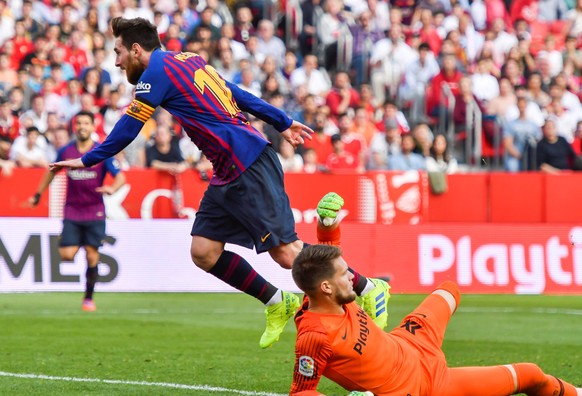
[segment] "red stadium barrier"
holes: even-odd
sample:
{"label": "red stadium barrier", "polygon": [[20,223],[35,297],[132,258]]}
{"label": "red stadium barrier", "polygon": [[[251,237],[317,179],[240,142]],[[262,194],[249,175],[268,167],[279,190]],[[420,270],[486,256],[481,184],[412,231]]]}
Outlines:
{"label": "red stadium barrier", "polygon": [[[473,223],[571,223],[582,222],[582,211],[578,210],[582,197],[582,190],[574,187],[582,184],[582,174],[568,173],[549,175],[538,173],[491,173],[457,174],[448,176],[448,191],[440,195],[431,195],[425,172],[369,172],[365,174],[286,174],[286,188],[298,223],[314,221],[316,203],[327,191],[334,191],[345,197],[345,222],[389,224]],[[126,171],[128,185],[107,202],[108,216],[115,218],[170,218],[193,217],[208,184],[193,171],[188,171],[178,177],[148,169]],[[39,206],[31,209],[26,206],[27,199],[33,195],[44,171],[37,169],[16,169],[11,177],[0,174],[0,217],[60,217],[64,195],[64,177],[57,178],[43,197]]]}

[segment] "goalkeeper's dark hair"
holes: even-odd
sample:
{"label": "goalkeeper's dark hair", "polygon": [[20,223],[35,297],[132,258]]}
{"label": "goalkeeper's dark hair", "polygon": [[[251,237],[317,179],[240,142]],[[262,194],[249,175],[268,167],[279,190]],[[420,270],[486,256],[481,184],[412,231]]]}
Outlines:
{"label": "goalkeeper's dark hair", "polygon": [[295,259],[292,268],[292,277],[299,288],[308,295],[314,292],[324,280],[332,278],[335,272],[333,261],[341,256],[343,252],[339,247],[330,245],[311,245],[304,248]]}
{"label": "goalkeeper's dark hair", "polygon": [[129,50],[134,43],[138,43],[141,47],[147,51],[152,51],[157,48],[161,47],[160,39],[155,25],[143,18],[126,19],[122,17],[116,17],[111,20],[111,26],[114,37],[121,37],[122,44]]}

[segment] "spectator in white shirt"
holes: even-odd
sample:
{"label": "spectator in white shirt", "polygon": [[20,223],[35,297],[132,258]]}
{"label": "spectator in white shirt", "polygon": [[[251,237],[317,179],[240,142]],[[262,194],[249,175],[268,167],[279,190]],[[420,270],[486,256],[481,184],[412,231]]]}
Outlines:
{"label": "spectator in white shirt", "polygon": [[471,77],[473,94],[481,101],[487,102],[496,97],[499,96],[499,84],[497,79],[491,74],[490,63],[487,59],[481,58],[478,62],[476,72]]}
{"label": "spectator in white shirt", "polygon": [[431,52],[430,47],[427,43],[423,43],[418,47],[419,54],[419,58],[410,64],[405,73],[404,79],[400,88],[399,93],[401,99],[411,102],[410,118],[412,122],[416,122],[420,120],[422,116],[426,113],[426,89],[432,80],[440,71],[440,69],[433,53]]}
{"label": "spectator in white shirt", "polygon": [[31,102],[31,108],[25,112],[21,115],[19,121],[21,126],[25,128],[31,126],[35,126],[42,134],[46,132],[47,126],[47,117],[48,113],[45,108],[45,99],[41,94],[37,94],[32,97]]}
{"label": "spectator in white shirt", "polygon": [[545,58],[549,62],[550,68],[550,75],[553,77],[562,71],[563,67],[563,60],[562,53],[556,49],[556,39],[553,34],[549,34],[545,37],[544,44],[544,48],[538,52],[537,57],[541,58]]}
{"label": "spectator in white shirt", "polygon": [[317,57],[314,55],[306,55],[303,61],[303,65],[292,72],[290,78],[290,82],[292,89],[296,89],[299,85],[305,85],[310,94],[321,97],[325,97],[331,87],[329,80],[323,72],[319,70]]}
{"label": "spectator in white shirt", "polygon": [[371,67],[371,84],[374,90],[374,94],[380,103],[384,102],[386,98],[386,90],[389,89],[391,96],[395,96],[403,76],[408,67],[418,58],[418,53],[405,43],[403,39],[404,37],[401,25],[393,25],[389,31],[388,37],[380,40],[376,42],[372,50],[370,61]]}
{"label": "spectator in white shirt", "polygon": [[279,66],[283,66],[284,58],[286,51],[285,43],[279,38],[275,36],[275,30],[273,22],[264,19],[259,22],[258,29],[257,31],[259,39],[257,51],[263,55],[263,59],[269,54],[279,61]]}
{"label": "spectator in white shirt", "polygon": [[[528,101],[526,97],[527,93],[525,86],[517,86],[515,92],[517,98],[523,98],[526,100],[524,104],[525,106],[525,114],[524,119],[532,122],[540,128],[544,125],[545,119],[543,114],[540,108],[536,103],[532,101]],[[512,121],[517,120],[520,116],[520,112],[517,103],[506,110],[504,122],[508,123]]]}
{"label": "spectator in white shirt", "polygon": [[503,59],[512,47],[517,46],[518,41],[515,35],[509,33],[504,29],[506,28],[504,20],[502,18],[498,18],[493,21],[491,30],[493,33],[495,38],[493,39],[494,49],[498,54]]}
{"label": "spectator in white shirt", "polygon": [[45,142],[45,149],[40,148],[36,141],[41,139],[45,140],[40,134],[39,130],[36,126],[27,127],[26,135],[17,138],[11,148],[10,159],[14,160],[19,167],[31,168],[35,167],[46,168],[48,167],[48,162],[46,146],[46,141]]}

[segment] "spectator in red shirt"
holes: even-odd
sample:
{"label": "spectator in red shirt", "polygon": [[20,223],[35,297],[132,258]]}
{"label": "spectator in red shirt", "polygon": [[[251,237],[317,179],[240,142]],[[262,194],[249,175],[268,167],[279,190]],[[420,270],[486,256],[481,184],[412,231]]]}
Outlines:
{"label": "spectator in red shirt", "polygon": [[582,156],[582,121],[579,121],[577,124],[576,130],[574,134],[574,139],[571,144],[575,153],[578,157]]}
{"label": "spectator in red shirt", "polygon": [[448,104],[448,98],[443,93],[443,88],[448,88],[453,97],[459,94],[459,82],[463,76],[461,72],[457,70],[455,55],[448,54],[443,57],[443,63],[441,71],[433,79],[427,93],[427,113],[432,116],[437,116]]}
{"label": "spectator in red shirt", "polygon": [[430,9],[421,9],[419,15],[419,21],[421,26],[417,33],[418,33],[420,38],[420,42],[424,42],[428,44],[430,48],[433,53],[439,53],[440,51],[442,40],[437,31],[434,24],[434,19],[433,14]]}
{"label": "spectator in red shirt", "polygon": [[358,169],[358,162],[356,158],[349,152],[345,150],[343,141],[340,135],[336,134],[331,137],[331,143],[333,148],[333,152],[327,157],[326,162],[326,166],[331,172],[340,171],[352,171]]}
{"label": "spectator in red shirt", "polygon": [[317,112],[314,119],[314,123],[313,127],[314,133],[311,140],[306,139],[304,144],[305,150],[310,149],[314,150],[317,156],[318,163],[321,165],[325,164],[328,157],[332,152],[331,137],[325,133],[324,128],[327,122],[327,116],[322,112]]}
{"label": "spectator in red shirt", "polygon": [[367,149],[366,139],[361,135],[353,131],[353,123],[352,118],[347,114],[345,113],[340,115],[338,120],[339,134],[341,136],[343,144],[343,148],[353,156],[356,162],[356,168],[360,171],[364,171],[365,157]]}
{"label": "spectator in red shirt", "polygon": [[83,34],[78,30],[72,32],[69,42],[70,50],[68,54],[68,58],[66,59],[73,67],[75,71],[76,76],[79,77],[82,69],[88,65],[88,57],[86,52],[81,46],[83,38]]}
{"label": "spectator in red shirt", "polygon": [[19,66],[24,56],[34,50],[34,46],[32,41],[27,35],[27,31],[24,23],[21,19],[15,22],[15,35],[9,42],[13,46],[13,51],[10,56],[11,62],[11,67],[16,70]]}
{"label": "spectator in red shirt", "polygon": [[357,107],[360,101],[359,93],[351,85],[350,79],[347,72],[340,71],[336,73],[333,86],[326,98],[326,103],[330,109],[332,119],[336,120],[341,114],[345,113],[348,109]]}
{"label": "spectator in red shirt", "polygon": [[[510,16],[512,23],[519,19],[525,19],[528,23],[537,22],[538,18],[538,0],[516,0],[512,2],[510,10]],[[501,2],[500,0],[497,1]]]}
{"label": "spectator in red shirt", "polygon": [[8,160],[11,146],[15,139],[20,135],[19,130],[19,118],[12,114],[9,101],[4,97],[0,95],[0,159],[4,160]]}

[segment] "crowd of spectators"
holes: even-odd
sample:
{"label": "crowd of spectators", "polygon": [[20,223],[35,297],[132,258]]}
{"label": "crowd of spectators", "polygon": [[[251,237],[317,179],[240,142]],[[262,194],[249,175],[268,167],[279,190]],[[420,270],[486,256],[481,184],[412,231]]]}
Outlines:
{"label": "crowd of spectators", "polygon": [[[0,169],[7,174],[14,167],[45,167],[56,158],[56,152],[73,138],[70,127],[75,114],[83,109],[97,114],[95,140],[103,141],[132,99],[133,88],[115,65],[114,40],[108,22],[113,17],[142,17],[155,22],[166,50],[197,52],[224,77],[315,129],[313,140],[294,150],[271,126],[249,116],[252,124],[274,144],[285,172],[364,172],[368,170],[420,170],[454,172],[481,167],[495,156],[501,170],[514,171],[538,169],[547,173],[579,168],[582,145],[582,0],[282,0],[278,2],[200,0],[154,1],[118,0],[0,0]],[[124,168],[149,167],[175,173],[194,167],[206,181],[212,168],[167,112],[159,108],[135,141],[117,157]]]}

